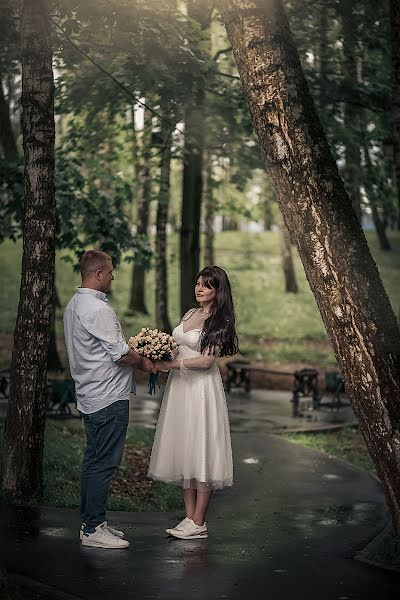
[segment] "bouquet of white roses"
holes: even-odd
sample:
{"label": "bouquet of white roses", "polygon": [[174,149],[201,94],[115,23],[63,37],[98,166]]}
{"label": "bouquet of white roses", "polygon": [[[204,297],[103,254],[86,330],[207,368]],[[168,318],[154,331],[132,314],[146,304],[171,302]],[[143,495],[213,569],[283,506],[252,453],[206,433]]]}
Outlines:
{"label": "bouquet of white roses", "polygon": [[[178,346],[174,338],[170,335],[157,329],[144,328],[135,336],[128,339],[128,346],[136,353],[153,361],[163,361],[172,360],[176,353]],[[149,377],[149,392],[151,395],[155,394],[156,385],[158,382],[159,373],[151,373]]]}

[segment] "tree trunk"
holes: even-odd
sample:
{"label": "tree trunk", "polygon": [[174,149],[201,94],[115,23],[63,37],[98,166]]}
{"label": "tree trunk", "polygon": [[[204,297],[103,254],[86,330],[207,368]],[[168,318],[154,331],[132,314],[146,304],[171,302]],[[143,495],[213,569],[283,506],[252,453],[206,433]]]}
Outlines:
{"label": "tree trunk", "polygon": [[[363,147],[366,172],[366,177],[364,178],[365,190],[368,198],[372,213],[373,220],[381,249],[384,251],[391,251],[391,246],[386,233],[386,229],[383,221],[380,216],[377,206],[377,200],[373,185],[373,166],[367,141],[368,140],[364,139]],[[363,129],[366,131],[366,123]]]}
{"label": "tree trunk", "polygon": [[285,291],[288,293],[298,293],[298,288],[294,266],[292,252],[292,246],[291,237],[289,232],[282,219],[281,228],[280,226],[281,235],[282,263],[285,281]]}
{"label": "tree trunk", "polygon": [[392,118],[392,128],[394,159],[394,167],[396,179],[397,191],[397,226],[400,231],[400,4],[398,0],[390,0],[391,37],[392,74],[392,94],[391,98]]}
{"label": "tree trunk", "polygon": [[[140,154],[139,158],[136,163],[137,197],[137,233],[138,235],[147,237],[149,221],[149,217],[151,197],[151,173],[150,175],[151,163],[152,133],[152,115],[149,110],[145,110],[144,126]],[[129,307],[129,312],[137,312],[148,314],[148,310],[145,301],[145,278],[146,270],[140,261],[135,260],[132,270],[132,277]]]}
{"label": "tree trunk", "polygon": [[318,55],[319,67],[318,72],[319,76],[318,89],[318,104],[320,111],[320,115],[322,115],[323,111],[327,104],[328,96],[327,88],[328,84],[328,66],[329,56],[328,33],[328,7],[323,4],[318,6]]}
{"label": "tree trunk", "polygon": [[[155,279],[156,280],[155,291],[156,323],[158,329],[168,333],[172,333],[172,329],[168,315],[168,285],[167,234],[166,229],[168,221],[168,211],[170,199],[171,144],[171,125],[162,120],[160,136],[162,145],[161,163],[160,166],[160,182],[156,222],[157,231],[156,240]],[[174,118],[172,110],[167,107],[163,111],[163,115],[170,121]]]}
{"label": "tree trunk", "polygon": [[203,189],[204,207],[204,221],[205,233],[204,240],[205,238],[204,247],[204,262],[207,267],[215,264],[214,255],[214,240],[215,236],[214,231],[215,207],[215,201],[213,195],[212,161],[211,156],[207,153],[205,153],[204,160],[204,185]]}
{"label": "tree trunk", "polygon": [[6,158],[14,158],[17,154],[17,147],[14,133],[11,122],[9,108],[9,102],[5,99],[2,83],[3,79],[0,73],[0,147],[3,153]]}
{"label": "tree trunk", "polygon": [[54,284],[54,290],[52,306],[51,326],[50,331],[50,338],[48,350],[47,361],[47,370],[54,372],[61,372],[64,370],[58,351],[57,347],[56,326],[56,314],[57,310],[60,306],[60,304],[56,286]]}
{"label": "tree trunk", "polygon": [[7,492],[19,497],[30,498],[40,492],[42,479],[42,463],[46,402],[47,349],[49,343],[54,283],[55,242],[54,146],[54,89],[48,0],[23,0],[21,16],[23,140],[25,163],[25,180],[22,269],[19,305],[15,330],[11,370],[10,393],[5,432],[5,447],[3,487]]}
{"label": "tree trunk", "polygon": [[205,90],[199,82],[199,86],[191,101],[186,107],[184,120],[185,124],[185,136],[182,205],[182,211],[180,241],[180,271],[181,293],[181,311],[183,315],[191,307],[194,301],[194,289],[195,279],[199,269],[201,200],[202,196],[203,181],[202,177],[204,141],[204,116]]}
{"label": "tree trunk", "polygon": [[[203,180],[203,156],[205,140],[204,132],[205,122],[205,80],[201,75],[193,85],[193,92],[186,104],[184,117],[185,133],[182,203],[180,244],[180,273],[181,295],[181,311],[183,315],[193,304],[195,279],[199,270],[200,256],[200,223]],[[209,0],[188,0],[188,17],[198,22],[202,31],[209,27],[212,9]]]}
{"label": "tree trunk", "polygon": [[279,203],[288,228],[297,247],[309,282],[334,349],[352,405],[383,486],[392,515],[395,531],[400,535],[400,334],[397,322],[359,222],[350,203],[320,123],[303,73],[298,55],[282,4],[280,0],[221,0],[223,15],[236,60],[244,91],[266,163],[275,186]]}
{"label": "tree trunk", "polygon": [[359,107],[356,106],[352,98],[352,91],[359,81],[357,49],[356,24],[354,13],[354,2],[347,0],[339,0],[339,11],[342,23],[344,65],[343,63],[344,79],[344,83],[346,90],[346,98],[344,106],[345,148],[345,163],[346,163],[344,175],[346,185],[353,208],[360,222],[361,222],[361,162],[360,137],[360,122]]}

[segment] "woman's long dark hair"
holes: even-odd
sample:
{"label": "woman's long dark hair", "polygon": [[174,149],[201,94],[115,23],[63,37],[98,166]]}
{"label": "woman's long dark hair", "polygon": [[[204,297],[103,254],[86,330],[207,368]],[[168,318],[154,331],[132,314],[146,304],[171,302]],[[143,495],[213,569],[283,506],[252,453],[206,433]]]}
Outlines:
{"label": "woman's long dark hair", "polygon": [[210,308],[210,316],[205,320],[202,332],[201,341],[201,353],[208,349],[213,354],[217,349],[220,356],[232,356],[238,352],[238,340],[235,328],[235,314],[230,283],[226,272],[221,268],[217,266],[207,266],[197,274],[196,283],[201,276],[205,288],[215,289],[215,297]]}

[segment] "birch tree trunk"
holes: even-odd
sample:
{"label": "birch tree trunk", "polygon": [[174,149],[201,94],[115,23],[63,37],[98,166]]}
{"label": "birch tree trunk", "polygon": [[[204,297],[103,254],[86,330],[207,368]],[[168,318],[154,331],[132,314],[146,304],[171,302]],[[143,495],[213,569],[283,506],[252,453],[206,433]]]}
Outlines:
{"label": "birch tree trunk", "polygon": [[279,203],[287,225],[298,250],[309,282],[334,349],[355,414],[382,483],[396,533],[400,535],[400,336],[397,322],[359,222],[349,200],[319,121],[301,66],[299,58],[281,1],[277,0],[221,0],[222,13],[235,56],[244,91],[266,163],[275,186]]}
{"label": "birch tree trunk", "polygon": [[398,228],[400,231],[400,4],[398,0],[390,0],[391,37],[392,74],[392,95],[391,99],[392,115],[392,131],[394,151],[394,166],[396,178],[398,206],[397,223]]}
{"label": "birch tree trunk", "polygon": [[25,178],[22,269],[19,306],[14,336],[11,371],[10,396],[6,421],[3,488],[8,492],[19,497],[28,498],[40,492],[42,479],[42,463],[46,401],[46,381],[47,353],[51,320],[54,282],[55,238],[54,149],[54,89],[48,0],[23,0],[21,16],[23,136],[25,164]]}

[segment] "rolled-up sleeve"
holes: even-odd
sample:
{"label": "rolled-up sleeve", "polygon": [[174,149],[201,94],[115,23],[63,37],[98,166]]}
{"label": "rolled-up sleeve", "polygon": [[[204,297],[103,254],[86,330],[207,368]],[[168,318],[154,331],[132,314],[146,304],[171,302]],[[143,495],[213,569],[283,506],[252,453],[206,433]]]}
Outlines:
{"label": "rolled-up sleeve", "polygon": [[110,307],[106,306],[100,309],[83,319],[82,326],[92,335],[97,338],[104,349],[110,356],[113,361],[118,361],[124,355],[128,353],[129,347],[123,337],[119,323],[113,311]]}

